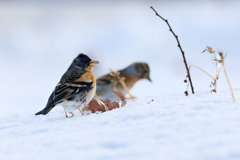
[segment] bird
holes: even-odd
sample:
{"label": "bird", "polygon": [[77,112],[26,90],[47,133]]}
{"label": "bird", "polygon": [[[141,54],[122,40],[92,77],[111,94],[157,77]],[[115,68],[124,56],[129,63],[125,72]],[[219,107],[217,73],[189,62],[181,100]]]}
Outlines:
{"label": "bird", "polygon": [[[59,105],[63,106],[67,118],[70,118],[74,116],[73,111],[77,109],[81,112],[82,115],[84,115],[81,109],[83,108],[91,101],[95,94],[96,90],[96,80],[94,75],[92,71],[92,67],[99,63],[98,61],[94,61],[90,59],[86,54],[80,53],[73,61],[65,73],[64,73],[59,82],[53,91],[49,98],[45,108],[42,110],[36,113],[35,115],[45,115],[49,113],[55,106]],[[68,116],[67,112],[69,112],[72,116]]]}
{"label": "bird", "polygon": [[[118,100],[114,93],[108,91],[115,91],[119,92],[124,96],[128,95],[127,94],[127,92],[120,83],[116,81],[116,77],[112,76],[114,75],[110,73],[101,77],[96,80],[97,84],[97,88],[96,93],[98,97],[99,98],[105,100],[112,101],[116,101]],[[150,70],[148,64],[144,62],[136,62],[121,70],[116,71],[119,72],[119,76],[122,78],[124,78],[124,81],[128,89],[130,91],[137,81],[144,79],[148,79],[151,83],[152,81],[150,78]]]}

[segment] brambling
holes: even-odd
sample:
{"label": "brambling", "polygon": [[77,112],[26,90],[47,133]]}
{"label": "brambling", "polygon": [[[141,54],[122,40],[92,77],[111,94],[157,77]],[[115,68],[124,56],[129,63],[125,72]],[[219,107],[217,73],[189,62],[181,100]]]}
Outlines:
{"label": "brambling", "polygon": [[[61,78],[60,81],[57,85],[52,93],[49,98],[47,104],[45,108],[34,115],[41,115],[39,114],[45,115],[52,109],[56,106],[58,105],[62,105],[65,111],[66,117],[69,118],[74,116],[73,111],[77,109],[83,114],[81,110],[83,108],[91,101],[95,94],[96,90],[96,80],[94,75],[92,71],[92,67],[99,63],[98,61],[94,61],[90,59],[87,55],[83,54],[79,54],[73,61],[68,69]],[[66,115],[68,111],[72,115],[70,116]]]}
{"label": "brambling", "polygon": [[[115,101],[118,99],[117,98],[114,93],[108,91],[111,90],[117,91],[119,92],[124,96],[126,96],[127,92],[122,86],[119,82],[116,82],[115,77],[110,73],[108,74],[103,76],[97,79],[97,88],[96,93],[99,98],[105,100]],[[123,69],[118,71],[120,77],[124,77],[124,81],[129,91],[132,88],[136,82],[143,79],[146,79],[152,82],[149,76],[150,72],[150,71],[149,67],[147,63],[140,63],[136,62],[138,63],[133,63],[133,64]]]}

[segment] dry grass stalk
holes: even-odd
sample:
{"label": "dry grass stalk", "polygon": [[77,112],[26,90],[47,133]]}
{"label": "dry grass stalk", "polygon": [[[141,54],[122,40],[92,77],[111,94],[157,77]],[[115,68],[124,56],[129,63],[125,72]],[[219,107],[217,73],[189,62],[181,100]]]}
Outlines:
{"label": "dry grass stalk", "polygon": [[111,71],[110,75],[114,77],[115,78],[113,84],[114,82],[115,90],[117,90],[116,87],[117,83],[119,82],[122,86],[124,89],[129,95],[133,102],[134,100],[134,99],[132,95],[130,93],[124,81],[125,78],[124,77],[120,77],[120,72],[111,70]]}
{"label": "dry grass stalk", "polygon": [[214,80],[215,80],[211,75],[204,70],[199,67],[195,65],[190,65],[189,68],[189,72],[191,67],[196,67],[197,68],[206,74]]}
{"label": "dry grass stalk", "polygon": [[[211,92],[215,92],[216,94],[217,90],[217,80],[219,79],[219,75],[221,68],[222,67],[224,71],[224,72],[227,82],[230,92],[234,102],[235,104],[235,99],[231,85],[226,71],[224,61],[225,63],[225,57],[222,51],[218,51],[220,58],[219,60],[216,55],[216,51],[211,48],[210,46],[206,46],[205,50],[202,53],[206,51],[213,55],[214,58],[213,59],[216,63],[216,74],[215,78],[208,73],[206,71],[195,65],[191,65],[188,70],[188,75],[186,77],[190,76],[189,75],[190,69],[191,67],[195,67],[197,68],[206,74],[213,79],[213,82],[211,82],[210,87],[214,87],[215,88],[211,90]],[[188,83],[187,90],[185,91],[186,97],[188,94],[188,88],[189,84]],[[184,82],[187,83],[187,79],[185,79]]]}
{"label": "dry grass stalk", "polygon": [[[218,69],[217,65],[218,67],[218,62],[216,61],[216,76],[213,83],[215,88],[213,89],[215,90],[211,90],[216,93],[217,91],[217,81],[219,76],[220,68]],[[202,53],[204,53],[206,51],[214,55],[214,58],[212,59],[216,60],[217,59],[215,52],[215,50],[214,50],[209,46],[206,45],[206,47]]]}
{"label": "dry grass stalk", "polygon": [[223,67],[224,72],[227,82],[230,92],[234,102],[235,104],[235,99],[234,94],[232,89],[231,84],[226,71],[224,61],[225,63],[225,57],[222,52],[219,52],[220,58],[221,56],[221,60],[222,62],[221,63]]}
{"label": "dry grass stalk", "polygon": [[104,103],[100,100],[96,94],[95,93],[94,97],[99,105],[102,106],[100,105],[104,106],[105,111],[108,111],[109,110],[107,106],[104,104],[106,103]]}

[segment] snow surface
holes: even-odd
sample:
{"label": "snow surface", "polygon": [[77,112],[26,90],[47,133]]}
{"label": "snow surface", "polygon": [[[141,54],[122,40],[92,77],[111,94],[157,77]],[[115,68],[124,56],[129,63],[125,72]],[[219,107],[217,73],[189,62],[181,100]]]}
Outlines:
{"label": "snow surface", "polygon": [[[162,97],[154,97],[150,96],[138,99],[134,102],[129,101],[126,107],[99,114],[91,114],[86,116],[82,116],[76,112],[75,117],[69,119],[65,118],[64,110],[60,107],[54,108],[47,116],[35,116],[30,111],[22,114],[16,113],[5,115],[0,117],[0,155],[1,159],[62,159],[137,159],[176,159],[180,160],[195,159],[213,160],[232,159],[240,159],[240,110],[239,103],[234,104],[228,96],[229,92],[221,92],[216,94],[202,93],[192,96],[186,97],[183,95],[170,95]],[[235,98],[240,99],[239,94]],[[155,100],[150,102],[153,98]]]}
{"label": "snow surface", "polygon": [[[0,117],[0,160],[17,159],[23,160],[34,159],[146,159],[218,160],[240,159],[240,85],[239,80],[240,56],[239,52],[240,22],[240,1],[228,0],[196,1],[156,1],[152,0],[122,1],[43,1],[0,1],[0,85],[1,108]],[[134,103],[130,101],[125,107],[104,113],[82,116],[77,111],[74,118],[68,119],[64,117],[64,110],[60,107],[54,108],[47,116],[35,116],[34,114],[45,106],[48,98],[60,78],[76,55],[81,52],[89,55],[92,59],[100,61],[100,64],[93,68],[96,78],[108,72],[110,68],[114,70],[121,69],[136,61],[144,61],[150,65],[152,83],[145,81],[138,82],[130,92],[138,98]],[[213,76],[215,72],[214,63],[208,53],[201,54],[206,44],[214,48],[221,48],[228,53],[225,63],[229,78],[233,87],[237,103],[233,103],[225,81],[224,74],[220,74],[217,94],[210,94],[210,78],[194,68],[191,72],[196,94],[185,97],[183,93],[187,87],[183,81],[186,75],[185,67],[175,39],[169,31],[165,22],[158,18],[150,8],[151,4],[159,14],[168,19],[174,31],[178,35],[189,65],[193,64],[201,67]],[[154,101],[148,104],[153,98]]]}

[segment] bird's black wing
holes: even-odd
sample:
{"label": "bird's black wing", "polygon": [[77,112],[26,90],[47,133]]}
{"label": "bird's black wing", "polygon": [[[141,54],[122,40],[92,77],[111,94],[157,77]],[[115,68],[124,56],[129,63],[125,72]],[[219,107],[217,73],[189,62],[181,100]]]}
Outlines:
{"label": "bird's black wing", "polygon": [[80,78],[85,72],[77,69],[71,69],[73,70],[68,70],[62,77],[60,81],[50,96],[48,100],[48,102],[45,108],[41,111],[37,113],[36,114],[36,115],[41,114],[46,114],[54,107],[58,104],[63,102],[72,98],[77,94],[84,91],[91,89],[93,82],[76,82],[76,80]]}

